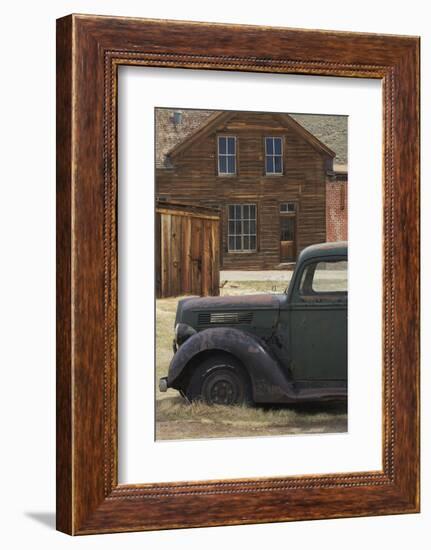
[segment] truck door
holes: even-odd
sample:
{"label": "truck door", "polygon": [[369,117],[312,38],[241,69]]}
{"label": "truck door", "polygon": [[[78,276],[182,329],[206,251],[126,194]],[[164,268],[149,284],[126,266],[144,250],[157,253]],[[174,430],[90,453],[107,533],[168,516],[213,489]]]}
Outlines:
{"label": "truck door", "polygon": [[307,261],[296,283],[297,287],[292,295],[290,326],[291,368],[294,379],[300,381],[347,381],[347,261],[345,257],[339,258],[322,258]]}

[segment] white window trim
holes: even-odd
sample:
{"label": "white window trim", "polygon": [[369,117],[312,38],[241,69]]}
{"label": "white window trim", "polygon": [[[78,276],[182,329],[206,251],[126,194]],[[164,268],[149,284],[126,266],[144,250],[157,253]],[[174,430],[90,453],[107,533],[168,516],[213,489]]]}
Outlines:
{"label": "white window trim", "polygon": [[[217,135],[217,172],[218,176],[225,177],[232,177],[237,175],[237,136],[231,135],[219,134],[221,135]],[[224,153],[220,153],[220,138],[233,138],[235,145],[235,154]],[[230,157],[234,157],[235,163],[235,168],[234,172],[220,172],[220,156],[226,157],[226,158]]]}
{"label": "white window trim", "polygon": [[[295,215],[297,212],[297,205],[296,201],[283,201],[285,202],[281,202],[279,206],[279,211],[281,215]],[[293,205],[294,209],[292,210],[282,210],[282,206],[284,205]]]}
{"label": "white window trim", "polygon": [[[227,232],[227,245],[228,253],[233,254],[248,254],[257,252],[257,239],[258,229],[257,225],[258,215],[258,207],[256,203],[229,203],[227,206],[228,213],[227,218],[228,223]],[[230,218],[229,211],[231,206],[241,206],[242,211],[244,206],[255,206],[255,218],[253,219],[249,218],[245,220],[241,217],[241,226],[242,230],[240,235],[235,234],[230,234],[229,229],[229,223],[230,221],[234,222],[239,220]],[[256,245],[254,249],[245,249],[243,248],[239,250],[235,249],[230,249],[229,244],[229,238],[232,237],[236,238],[236,237],[240,236],[242,244],[243,245],[244,236],[251,237],[255,237],[255,241]],[[254,221],[256,225],[256,229],[255,233],[249,233],[245,236],[243,230],[243,225],[244,221]]]}
{"label": "white window trim", "polygon": [[[284,175],[284,140],[283,136],[264,136],[264,159],[265,165],[264,167],[266,176],[280,176]],[[275,154],[267,154],[266,141],[268,139],[280,139],[281,143],[281,155]],[[281,172],[266,172],[266,165],[267,157],[271,157],[274,159],[279,156],[281,160]],[[275,167],[275,160],[274,165]]]}

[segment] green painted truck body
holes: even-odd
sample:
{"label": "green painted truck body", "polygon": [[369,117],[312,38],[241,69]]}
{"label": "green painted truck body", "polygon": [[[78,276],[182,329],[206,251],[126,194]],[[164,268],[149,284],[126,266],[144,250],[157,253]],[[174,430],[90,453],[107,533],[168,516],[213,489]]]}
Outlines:
{"label": "green painted truck body", "polygon": [[185,298],[178,303],[175,325],[174,355],[169,370],[168,377],[161,379],[159,388],[163,391],[170,387],[177,389],[186,396],[192,375],[204,361],[217,368],[217,361],[211,361],[212,357],[224,358],[220,367],[239,370],[242,378],[249,387],[251,399],[255,402],[276,403],[317,400],[345,399],[347,395],[347,244],[343,242],[314,245],[303,250],[299,257],[289,285],[285,293],[225,297]]}

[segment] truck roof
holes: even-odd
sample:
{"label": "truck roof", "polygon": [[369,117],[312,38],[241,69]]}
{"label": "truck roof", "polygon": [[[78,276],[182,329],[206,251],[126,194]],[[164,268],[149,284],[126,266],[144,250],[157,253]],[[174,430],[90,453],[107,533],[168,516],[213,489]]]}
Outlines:
{"label": "truck roof", "polygon": [[340,241],[336,242],[331,242],[312,245],[305,248],[300,254],[298,259],[298,263],[302,262],[311,258],[325,256],[347,256],[348,252],[348,246],[347,241]]}

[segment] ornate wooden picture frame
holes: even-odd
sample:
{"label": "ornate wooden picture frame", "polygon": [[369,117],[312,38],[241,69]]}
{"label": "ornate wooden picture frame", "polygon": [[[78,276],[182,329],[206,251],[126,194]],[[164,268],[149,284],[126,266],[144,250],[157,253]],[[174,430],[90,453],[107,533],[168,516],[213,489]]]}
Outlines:
{"label": "ornate wooden picture frame", "polygon": [[[82,534],[388,514],[419,512],[419,38],[413,37],[122,18],[72,15],[57,21],[57,529],[70,534]],[[117,70],[120,65],[315,75],[381,79],[383,86],[384,169],[383,178],[384,221],[383,252],[383,412],[382,471],[198,482],[127,485],[118,484],[117,395],[117,244],[116,221],[117,179]]]}

